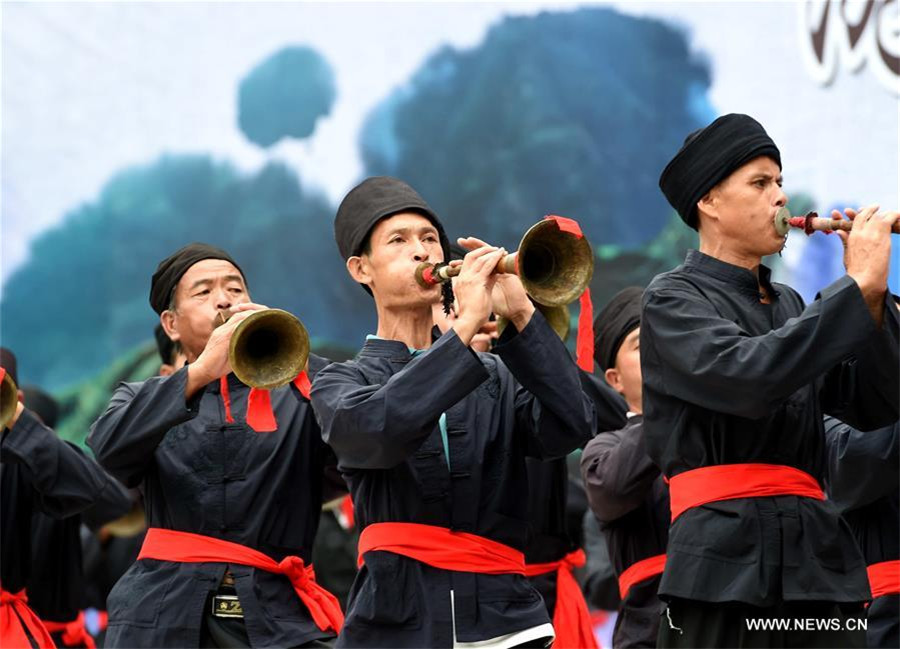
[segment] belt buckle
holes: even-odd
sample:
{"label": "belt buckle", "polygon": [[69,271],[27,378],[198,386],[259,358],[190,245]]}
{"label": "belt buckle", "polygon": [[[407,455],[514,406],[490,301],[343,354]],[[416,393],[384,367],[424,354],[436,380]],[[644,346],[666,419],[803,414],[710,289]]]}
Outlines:
{"label": "belt buckle", "polygon": [[244,618],[244,613],[240,602],[237,595],[227,595],[215,594],[212,599],[212,609],[211,614],[216,617],[225,618]]}

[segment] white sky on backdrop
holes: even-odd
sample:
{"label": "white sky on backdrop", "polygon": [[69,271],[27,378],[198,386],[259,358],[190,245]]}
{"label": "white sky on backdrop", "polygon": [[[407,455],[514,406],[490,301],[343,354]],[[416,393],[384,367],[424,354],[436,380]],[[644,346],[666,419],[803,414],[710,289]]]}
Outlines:
{"label": "white sky on backdrop", "polygon": [[[356,141],[363,118],[395,87],[408,79],[430,53],[445,44],[466,48],[479,44],[487,29],[508,14],[533,14],[545,9],[565,10],[588,4],[569,2],[515,3],[162,3],[16,4],[2,3],[2,118],[0,208],[0,266],[3,281],[27,258],[28,242],[79,204],[94,200],[105,181],[128,165],[148,163],[163,153],[209,153],[251,172],[273,155],[291,162],[306,185],[317,185],[335,202],[362,174]],[[806,190],[826,203],[836,199],[859,200],[898,207],[898,97],[889,93],[865,67],[856,74],[840,70],[832,87],[819,87],[804,70],[799,54],[797,4],[788,2],[607,2],[630,14],[669,17],[690,30],[695,48],[707,53],[713,65],[712,105],[720,112],[746,112],[760,119],[782,150],[788,191]],[[311,141],[282,143],[267,152],[246,141],[236,125],[237,83],[253,66],[281,47],[296,44],[312,46],[328,60],[335,72],[338,97],[331,115],[320,123]]]}

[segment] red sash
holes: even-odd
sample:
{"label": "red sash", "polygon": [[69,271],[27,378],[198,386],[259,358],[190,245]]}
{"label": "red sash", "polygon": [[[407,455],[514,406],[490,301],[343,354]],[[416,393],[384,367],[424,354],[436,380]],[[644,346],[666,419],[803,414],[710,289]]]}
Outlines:
{"label": "red sash", "polygon": [[26,628],[41,648],[55,649],[55,645],[49,633],[42,622],[27,604],[27,597],[24,589],[16,593],[11,593],[0,588],[0,645],[5,649],[31,649],[31,644],[25,631]]}
{"label": "red sash", "polygon": [[556,638],[552,646],[559,649],[599,649],[593,631],[591,618],[582,591],[572,573],[573,569],[584,566],[586,562],[585,552],[579,549],[570,553],[559,561],[537,564],[526,564],[525,575],[531,577],[553,572],[557,572],[557,597],[553,620],[553,625],[556,632]]}
{"label": "red sash", "polygon": [[85,613],[82,611],[75,620],[68,622],[62,622],[44,621],[44,624],[49,633],[63,632],[62,641],[66,647],[78,647],[83,646],[89,649],[96,649],[96,644],[93,637],[87,630],[85,626]]}
{"label": "red sash", "polygon": [[900,594],[900,560],[892,560],[874,564],[867,567],[867,572],[873,599],[887,595]]}
{"label": "red sash", "polygon": [[734,499],[791,495],[825,500],[825,495],[816,479],[804,471],[789,466],[769,464],[730,464],[702,467],[681,473],[668,480],[670,493],[672,522],[688,509],[712,502]]}
{"label": "red sash", "polygon": [[636,584],[660,574],[664,571],[666,560],[666,554],[660,554],[636,562],[630,566],[619,575],[618,580],[621,600],[624,600],[632,587]]}
{"label": "red sash", "polygon": [[483,574],[525,574],[524,554],[504,544],[466,532],[456,532],[442,527],[412,523],[374,523],[362,530],[358,544],[358,566],[364,565],[364,554],[372,550],[387,551],[408,557],[440,569]]}
{"label": "red sash", "polygon": [[256,550],[243,545],[207,536],[158,528],[148,528],[138,559],[151,559],[185,563],[206,562],[229,563],[248,566],[287,576],[299,597],[306,606],[319,629],[339,632],[343,623],[343,616],[338,601],[333,595],[316,583],[313,566],[305,566],[303,560],[296,556],[287,556],[279,562]]}

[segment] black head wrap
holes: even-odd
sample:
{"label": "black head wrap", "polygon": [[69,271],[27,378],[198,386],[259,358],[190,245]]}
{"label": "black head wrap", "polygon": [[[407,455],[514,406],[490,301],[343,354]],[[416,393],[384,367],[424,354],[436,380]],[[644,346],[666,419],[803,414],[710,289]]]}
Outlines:
{"label": "black head wrap", "polygon": [[595,339],[595,358],[602,372],[615,366],[617,354],[626,336],[636,328],[640,326],[641,304],[643,289],[639,287],[628,287],[616,294],[598,315],[594,323]]}
{"label": "black head wrap", "polygon": [[17,360],[15,354],[9,349],[5,347],[0,347],[0,367],[3,367],[18,387],[19,384],[17,373]]}
{"label": "black head wrap", "polygon": [[149,302],[158,315],[168,308],[174,291],[180,279],[191,266],[206,259],[220,259],[232,263],[246,280],[243,271],[227,252],[212,245],[201,243],[192,243],[180,249],[164,260],[160,262],[152,278]]}
{"label": "black head wrap", "polygon": [[697,203],[714,187],[741,166],[760,156],[769,156],[781,167],[780,153],[774,142],[759,123],[751,117],[741,114],[730,114],[720,117],[706,127],[693,132],[685,140],[683,146],[662,172],[658,183],[667,200],[689,226],[698,230]]}
{"label": "black head wrap", "polygon": [[379,220],[403,212],[417,212],[428,218],[438,231],[445,261],[450,259],[450,250],[449,241],[438,216],[414,189],[400,179],[384,176],[368,178],[351,190],[343,199],[338,209],[334,224],[334,233],[336,242],[341,255],[344,260],[361,253],[364,245],[371,231]]}

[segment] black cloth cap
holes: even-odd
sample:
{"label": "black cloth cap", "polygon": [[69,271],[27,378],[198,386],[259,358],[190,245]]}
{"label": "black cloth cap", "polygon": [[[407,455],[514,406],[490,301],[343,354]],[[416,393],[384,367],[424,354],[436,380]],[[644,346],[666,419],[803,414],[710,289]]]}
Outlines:
{"label": "black cloth cap", "polygon": [[744,114],[729,114],[720,117],[707,126],[688,135],[681,149],[667,165],[660,176],[659,186],[668,201],[686,223],[695,230],[699,227],[696,205],[710,190],[741,166],[760,156],[769,156],[781,167],[780,151],[759,122]]}
{"label": "black cloth cap", "polygon": [[338,209],[334,224],[334,233],[336,242],[341,255],[344,260],[361,253],[364,245],[371,231],[378,221],[391,215],[407,211],[420,213],[431,221],[438,231],[444,255],[445,262],[450,259],[450,248],[448,239],[438,216],[414,189],[400,179],[384,176],[368,178],[351,190],[343,199]]}
{"label": "black cloth cap", "polygon": [[643,289],[639,287],[628,287],[616,294],[607,304],[594,321],[595,343],[595,359],[603,372],[615,365],[617,353],[627,335],[636,328],[640,326],[641,304]]}
{"label": "black cloth cap", "polygon": [[5,347],[0,347],[0,367],[3,367],[18,387],[19,384],[17,373],[17,360],[15,354],[9,349]]}
{"label": "black cloth cap", "polygon": [[246,280],[243,271],[226,251],[208,244],[195,242],[187,245],[180,249],[164,260],[160,262],[152,278],[149,301],[155,312],[159,315],[168,308],[174,290],[181,278],[188,269],[195,264],[206,259],[220,259],[232,263]]}

